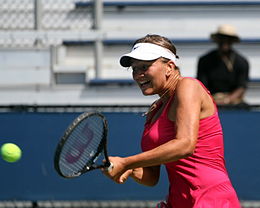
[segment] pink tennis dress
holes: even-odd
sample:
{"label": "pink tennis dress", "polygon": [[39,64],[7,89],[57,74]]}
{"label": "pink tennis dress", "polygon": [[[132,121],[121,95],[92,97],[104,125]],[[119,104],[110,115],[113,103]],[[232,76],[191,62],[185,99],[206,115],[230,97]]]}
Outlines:
{"label": "pink tennis dress", "polygon": [[[225,165],[224,157],[223,134],[222,129],[217,110],[214,114],[206,118],[200,120],[199,131],[197,142],[194,153],[187,158],[165,164],[168,175],[170,185],[169,189],[169,193],[167,201],[167,207],[172,208],[241,208],[235,191],[230,181]],[[174,98],[174,96],[172,96],[158,119],[154,123],[146,122],[141,143],[143,152],[154,148],[175,138],[176,132],[175,127],[175,123],[168,119],[167,115],[170,105]],[[206,89],[202,83],[200,84]]]}

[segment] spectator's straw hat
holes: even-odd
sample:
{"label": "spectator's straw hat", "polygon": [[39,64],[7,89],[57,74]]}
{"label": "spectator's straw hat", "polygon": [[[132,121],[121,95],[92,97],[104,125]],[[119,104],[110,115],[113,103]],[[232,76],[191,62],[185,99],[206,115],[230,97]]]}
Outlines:
{"label": "spectator's straw hat", "polygon": [[228,38],[234,42],[239,42],[240,40],[240,39],[236,31],[236,28],[234,26],[226,24],[222,25],[220,25],[217,29],[217,31],[215,33],[211,34],[211,39],[215,41],[217,41],[222,38]]}

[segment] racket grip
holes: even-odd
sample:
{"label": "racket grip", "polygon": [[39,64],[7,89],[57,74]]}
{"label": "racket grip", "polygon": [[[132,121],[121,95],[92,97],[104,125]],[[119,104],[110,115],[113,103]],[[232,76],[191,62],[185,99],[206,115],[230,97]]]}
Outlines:
{"label": "racket grip", "polygon": [[105,169],[109,172],[111,172],[114,166],[112,162],[111,161],[109,167],[108,167]]}

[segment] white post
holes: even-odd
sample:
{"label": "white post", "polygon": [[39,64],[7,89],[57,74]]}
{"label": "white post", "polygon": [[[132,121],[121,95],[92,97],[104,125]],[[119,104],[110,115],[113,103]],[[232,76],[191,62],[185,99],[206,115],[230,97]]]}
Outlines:
{"label": "white post", "polygon": [[103,47],[103,41],[101,35],[100,36],[102,29],[102,20],[103,8],[103,4],[102,0],[92,0],[93,4],[93,29],[98,32],[98,34],[95,40],[95,50],[94,54],[95,62],[95,73],[96,79],[100,78],[101,76],[102,65]]}
{"label": "white post", "polygon": [[[37,31],[41,30],[42,13],[42,6],[41,2],[42,4],[41,0],[34,0],[34,18],[35,22],[34,23],[34,27],[35,31]],[[38,37],[37,37],[35,41],[35,45],[37,46],[41,45],[40,44]]]}
{"label": "white post", "polygon": [[34,8],[35,18],[35,22],[34,26],[35,30],[40,30],[41,28],[41,23],[42,13],[42,9],[41,0],[34,0]]}

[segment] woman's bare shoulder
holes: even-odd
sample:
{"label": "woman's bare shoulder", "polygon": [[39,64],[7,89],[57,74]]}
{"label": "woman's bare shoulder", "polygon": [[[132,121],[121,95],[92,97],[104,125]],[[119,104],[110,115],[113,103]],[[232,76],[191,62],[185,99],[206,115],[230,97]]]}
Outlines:
{"label": "woman's bare shoulder", "polygon": [[198,80],[197,80],[193,78],[184,77],[180,79],[177,86],[176,91],[177,92],[182,92],[182,91],[186,92],[190,92],[194,91],[194,93],[198,92],[198,91],[201,86]]}

